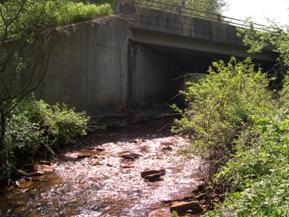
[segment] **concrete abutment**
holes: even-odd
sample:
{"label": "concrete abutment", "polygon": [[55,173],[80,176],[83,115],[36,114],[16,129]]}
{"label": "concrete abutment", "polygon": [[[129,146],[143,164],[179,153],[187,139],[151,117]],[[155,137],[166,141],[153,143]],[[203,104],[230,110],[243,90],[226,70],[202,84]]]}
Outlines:
{"label": "concrete abutment", "polygon": [[[232,55],[242,58],[248,56],[245,48],[235,34],[236,28],[228,25],[189,17],[180,17],[174,14],[140,8],[128,14],[127,10],[121,9],[127,13],[96,19],[91,21],[68,26],[61,29],[58,33],[56,44],[51,56],[49,67],[44,80],[36,94],[51,103],[62,102],[74,107],[80,111],[84,110],[91,116],[126,113],[141,108],[146,108],[158,103],[172,103],[172,98],[177,94],[179,89],[183,88],[184,77],[185,73],[201,73],[206,71],[211,62],[220,59],[227,59]],[[270,50],[254,58],[269,65],[274,62],[274,55]],[[135,13],[144,17],[140,20],[135,18]],[[162,20],[166,20],[165,24]]]}

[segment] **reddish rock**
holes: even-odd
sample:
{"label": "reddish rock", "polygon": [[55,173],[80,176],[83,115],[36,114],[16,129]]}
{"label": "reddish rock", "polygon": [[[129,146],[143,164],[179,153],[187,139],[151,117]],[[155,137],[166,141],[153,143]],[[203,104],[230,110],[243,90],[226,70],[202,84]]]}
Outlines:
{"label": "reddish rock", "polygon": [[174,144],[170,142],[164,142],[160,144],[163,146],[162,151],[171,151],[174,149],[172,147]]}
{"label": "reddish rock", "polygon": [[180,215],[184,215],[189,214],[197,215],[203,213],[204,211],[204,209],[198,202],[194,201],[190,201],[192,202],[174,202],[170,208],[171,213],[172,212],[176,212]]}
{"label": "reddish rock", "polygon": [[141,177],[146,180],[152,182],[160,181],[162,176],[164,176],[166,172],[165,169],[162,169],[158,170],[147,170],[143,172],[141,172]]}
{"label": "reddish rock", "polygon": [[130,169],[135,167],[132,165],[121,165],[121,168],[126,169]]}
{"label": "reddish rock", "polygon": [[170,146],[166,146],[168,147],[165,147],[161,150],[166,151],[172,151],[174,149]]}
{"label": "reddish rock", "polygon": [[77,155],[75,159],[78,160],[82,160],[86,158],[90,158],[92,156],[88,154],[80,153],[82,154]]}
{"label": "reddish rock", "polygon": [[100,152],[104,152],[106,150],[103,148],[96,148],[93,150]]}
{"label": "reddish rock", "polygon": [[21,179],[15,182],[16,186],[21,189],[29,189],[32,185],[32,180],[30,179],[23,179],[25,178]]}
{"label": "reddish rock", "polygon": [[125,153],[121,153],[119,156],[124,160],[130,161],[134,161],[138,159],[141,155],[135,153],[127,152],[123,152]]}
{"label": "reddish rock", "polygon": [[41,164],[43,164],[51,166],[53,164],[49,161],[42,160],[38,162]]}
{"label": "reddish rock", "polygon": [[46,174],[50,174],[54,172],[54,170],[50,165],[44,164],[36,164],[35,167],[35,174],[40,175]]}
{"label": "reddish rock", "polygon": [[149,213],[148,217],[170,217],[172,216],[170,210],[170,208],[160,208],[162,209],[155,210]]}

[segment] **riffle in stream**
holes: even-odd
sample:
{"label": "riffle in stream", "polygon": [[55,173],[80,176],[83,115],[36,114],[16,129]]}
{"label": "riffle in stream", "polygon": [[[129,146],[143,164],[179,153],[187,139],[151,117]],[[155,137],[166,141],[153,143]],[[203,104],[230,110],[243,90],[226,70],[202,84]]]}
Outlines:
{"label": "riffle in stream", "polygon": [[[154,123],[147,123],[124,129],[105,132],[101,134],[97,133],[89,135],[84,141],[90,145],[75,149],[71,148],[62,154],[57,162],[52,163],[49,167],[53,172],[33,179],[27,187],[10,190],[0,196],[0,216],[9,217],[67,216],[124,217],[140,217],[153,216],[150,212],[165,207],[169,202],[190,196],[192,191],[202,184],[204,162],[199,157],[193,157],[183,154],[183,151],[191,142],[185,137],[159,132],[161,125]],[[141,173],[149,170],[166,171],[156,180],[147,180],[142,177]]]}

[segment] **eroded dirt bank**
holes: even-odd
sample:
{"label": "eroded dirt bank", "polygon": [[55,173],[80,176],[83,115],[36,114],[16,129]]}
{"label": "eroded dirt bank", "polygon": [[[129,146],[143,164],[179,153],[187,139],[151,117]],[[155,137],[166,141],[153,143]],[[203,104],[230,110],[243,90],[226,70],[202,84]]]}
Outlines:
{"label": "eroded dirt bank", "polygon": [[[87,146],[75,149],[71,148],[62,154],[58,161],[49,165],[42,165],[49,174],[33,177],[17,188],[0,195],[0,216],[101,216],[105,217],[116,216],[125,217],[160,216],[169,216],[168,208],[163,207],[178,206],[174,201],[191,196],[191,192],[201,185],[204,171],[204,163],[199,157],[189,157],[183,154],[183,150],[190,143],[187,138],[170,134],[168,128],[159,130],[170,121],[164,120],[140,124],[125,129],[108,131],[89,135],[86,139]],[[165,208],[160,211],[153,211],[161,208]],[[160,212],[164,214],[155,214]]]}

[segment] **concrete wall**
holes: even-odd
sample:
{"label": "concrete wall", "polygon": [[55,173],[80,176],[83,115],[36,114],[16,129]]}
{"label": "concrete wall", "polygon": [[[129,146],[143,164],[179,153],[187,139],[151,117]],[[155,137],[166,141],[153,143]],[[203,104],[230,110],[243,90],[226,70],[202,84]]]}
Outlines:
{"label": "concrete wall", "polygon": [[127,92],[127,47],[128,27],[126,22],[119,18],[112,17],[93,20],[89,22],[67,27],[59,32],[59,36],[52,53],[47,73],[45,78],[37,93],[40,96],[44,98],[51,103],[62,102],[75,107],[79,110],[84,110],[91,114],[102,114],[119,112],[125,108]]}

